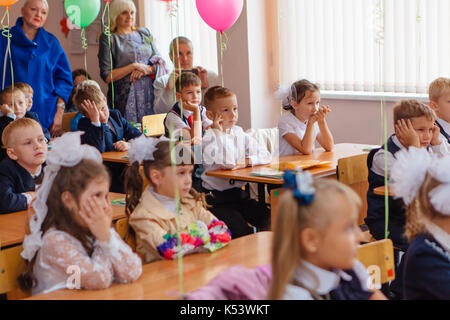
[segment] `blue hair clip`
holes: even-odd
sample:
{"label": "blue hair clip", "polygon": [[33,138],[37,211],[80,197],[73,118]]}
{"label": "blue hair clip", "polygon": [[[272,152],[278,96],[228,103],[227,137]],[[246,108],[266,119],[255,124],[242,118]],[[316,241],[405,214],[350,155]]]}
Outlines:
{"label": "blue hair clip", "polygon": [[284,173],[283,177],[284,181],[284,188],[292,190],[295,198],[299,200],[301,204],[310,204],[314,200],[315,190],[312,184],[313,183],[313,179],[312,175],[308,172],[298,171],[289,171],[289,170]]}

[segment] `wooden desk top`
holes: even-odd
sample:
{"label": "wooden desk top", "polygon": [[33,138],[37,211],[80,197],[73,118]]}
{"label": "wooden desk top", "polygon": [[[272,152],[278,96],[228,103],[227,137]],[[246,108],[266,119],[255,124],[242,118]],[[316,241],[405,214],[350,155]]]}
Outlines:
{"label": "wooden desk top", "polygon": [[[384,196],[385,194],[385,186],[379,186],[381,187],[374,188],[374,194],[379,195],[380,195]],[[388,188],[388,196],[394,196],[393,192]]]}
{"label": "wooden desk top", "polygon": [[129,164],[129,159],[127,158],[123,158],[127,156],[127,152],[124,152],[112,151],[110,152],[106,152],[102,153],[102,157],[104,162],[113,162],[120,163]]}
{"label": "wooden desk top", "polygon": [[[272,232],[260,232],[232,240],[227,246],[213,253],[200,253],[183,256],[183,292],[187,293],[204,286],[213,278],[228,267],[235,265],[242,265],[249,268],[270,264]],[[34,296],[29,298],[35,300],[81,299],[86,300],[97,299],[120,300],[128,299],[147,300],[159,299],[163,300],[178,299],[174,293],[179,291],[178,260],[162,260],[143,265],[143,272],[141,276],[135,283],[127,284],[114,283],[109,289],[91,291],[87,290],[60,290],[46,294]]]}
{"label": "wooden desk top", "polygon": [[[2,246],[3,247],[22,243],[25,235],[25,225],[27,217],[27,210],[17,212],[0,215],[0,250]],[[113,220],[116,220],[125,217],[125,206],[112,205],[112,214]],[[116,193],[109,193],[111,200],[123,198],[126,196],[124,194]]]}
{"label": "wooden desk top", "polygon": [[[336,144],[332,152],[326,152],[321,148],[310,155],[297,155],[283,156],[271,162],[276,163],[280,161],[311,160],[332,161],[332,164],[327,166],[319,166],[306,169],[308,171],[315,177],[320,177],[335,174],[337,165],[339,159],[366,153],[363,149],[376,146],[361,144],[342,143],[340,144]],[[220,170],[208,171],[205,175],[221,178],[252,182],[274,184],[283,184],[283,180],[279,179],[255,176],[251,176],[250,173],[264,167],[268,167],[268,165],[261,165],[263,166],[248,167],[243,169],[233,170]]]}

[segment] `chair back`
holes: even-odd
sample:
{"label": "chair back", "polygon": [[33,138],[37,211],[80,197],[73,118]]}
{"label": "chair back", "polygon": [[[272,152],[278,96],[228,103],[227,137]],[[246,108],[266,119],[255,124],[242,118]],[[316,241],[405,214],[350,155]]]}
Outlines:
{"label": "chair back", "polygon": [[133,233],[130,229],[127,216],[126,218],[122,218],[116,221],[114,226],[117,232],[121,238],[122,239],[131,247],[134,252],[136,251],[136,242],[135,237]]}
{"label": "chair back", "polygon": [[165,133],[164,121],[167,114],[163,113],[164,114],[157,114],[144,116],[142,119],[142,132],[148,137],[158,137],[164,135]]}
{"label": "chair back", "polygon": [[360,196],[362,203],[359,220],[359,224],[363,224],[365,218],[367,214],[367,199],[366,197],[368,189],[368,177],[367,158],[368,154],[360,154],[362,155],[351,156],[353,157],[342,158],[338,160],[337,171],[337,176],[339,181],[349,186]]}
{"label": "chair back", "polygon": [[386,283],[395,279],[394,249],[392,241],[389,239],[384,239],[382,240],[374,241],[366,244],[360,245],[357,252],[357,258],[367,269],[372,279],[372,283],[379,285]]}
{"label": "chair back", "polygon": [[64,113],[62,119],[62,131],[65,132],[70,132],[71,130],[71,120],[76,116],[77,112],[72,112],[68,113]]}
{"label": "chair back", "polygon": [[14,290],[18,288],[19,286],[17,278],[24,272],[25,272],[27,267],[25,261],[20,254],[23,250],[22,245],[0,250],[0,294],[4,294]]}

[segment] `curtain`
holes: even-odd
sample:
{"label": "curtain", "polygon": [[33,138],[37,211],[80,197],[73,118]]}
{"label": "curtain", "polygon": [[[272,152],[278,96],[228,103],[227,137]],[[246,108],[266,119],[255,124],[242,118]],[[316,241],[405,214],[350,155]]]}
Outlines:
{"label": "curtain", "polygon": [[427,93],[429,83],[439,76],[450,77],[450,0],[278,0],[280,52],[280,80],[282,84],[289,84],[296,80],[304,78],[319,84],[322,90],[412,93]]}

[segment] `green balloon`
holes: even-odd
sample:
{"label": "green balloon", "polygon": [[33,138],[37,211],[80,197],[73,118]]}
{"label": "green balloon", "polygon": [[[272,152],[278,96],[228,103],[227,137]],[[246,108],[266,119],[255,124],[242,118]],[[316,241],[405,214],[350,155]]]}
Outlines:
{"label": "green balloon", "polygon": [[97,17],[99,13],[101,5],[101,0],[65,0],[65,10],[67,14],[69,19],[76,25],[82,28],[89,26]]}

